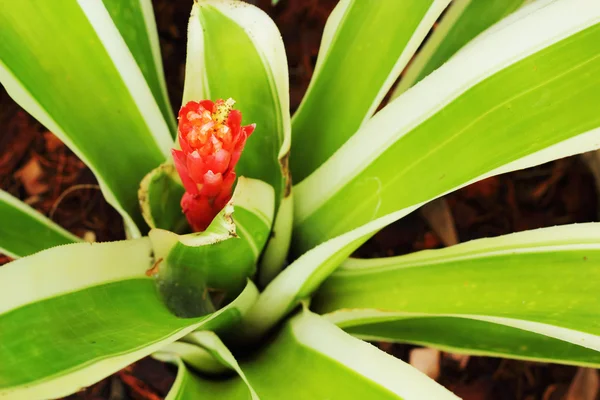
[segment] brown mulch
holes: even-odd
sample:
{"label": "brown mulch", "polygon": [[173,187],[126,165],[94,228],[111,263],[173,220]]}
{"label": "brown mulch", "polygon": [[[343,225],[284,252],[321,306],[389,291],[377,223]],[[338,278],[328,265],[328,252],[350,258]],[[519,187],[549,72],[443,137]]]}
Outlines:
{"label": "brown mulch", "polygon": [[[4,91],[0,89],[0,186],[76,234],[100,241],[124,239],[123,227],[118,214],[104,201],[93,175],[74,154],[53,135],[13,103]],[[577,156],[533,168],[487,179],[447,196],[460,241],[499,235],[532,228],[598,220],[597,196],[592,175]],[[466,366],[461,366],[448,356],[442,358],[440,382],[466,399],[560,399],[576,372],[573,367],[479,357],[471,357]],[[286,47],[289,62],[291,108],[297,108],[313,72],[323,26],[337,0],[282,0],[276,8],[270,8],[270,0],[257,0],[258,5],[268,11],[280,28]],[[100,382],[83,392],[73,395],[68,399],[139,399],[152,400],[164,398],[174,379],[174,369],[157,361],[147,358]],[[178,108],[183,88],[186,30],[191,1],[154,0],[169,93],[173,107]],[[398,255],[420,250],[443,247],[441,242],[419,214],[415,212],[383,230],[357,251],[357,256],[368,257]],[[411,346],[395,345],[382,345],[385,350],[407,361]],[[0,255],[0,265],[8,261],[7,257]]]}
{"label": "brown mulch", "polygon": [[162,400],[167,394],[175,379],[175,371],[171,366],[150,358],[146,358],[99,382],[82,392],[69,396],[64,400]]}

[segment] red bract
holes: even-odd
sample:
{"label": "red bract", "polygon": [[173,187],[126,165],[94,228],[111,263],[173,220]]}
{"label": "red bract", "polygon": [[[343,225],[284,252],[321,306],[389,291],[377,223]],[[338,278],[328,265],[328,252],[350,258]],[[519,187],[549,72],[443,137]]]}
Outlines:
{"label": "red bract", "polygon": [[234,169],[239,159],[248,136],[253,132],[255,125],[241,126],[242,115],[239,110],[232,110],[234,102],[231,98],[226,101],[220,100],[214,102],[207,100],[197,102],[191,101],[180,109],[178,134],[181,150],[173,149],[172,153],[175,165],[186,191],[181,201],[181,207],[193,231],[204,231],[231,198],[233,185],[236,175]]}

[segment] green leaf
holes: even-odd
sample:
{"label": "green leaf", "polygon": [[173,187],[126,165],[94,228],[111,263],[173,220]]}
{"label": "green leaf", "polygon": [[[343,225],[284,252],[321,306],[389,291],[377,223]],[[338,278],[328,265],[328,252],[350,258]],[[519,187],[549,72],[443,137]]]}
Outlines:
{"label": "green leaf", "polygon": [[237,361],[233,355],[221,340],[215,333],[207,331],[201,332],[194,332],[184,337],[182,340],[200,346],[213,355],[213,357],[226,366],[237,373],[240,379],[243,380],[247,387],[252,400],[259,400],[259,398]]}
{"label": "green leaf", "polygon": [[184,103],[191,100],[229,98],[236,100],[236,106],[243,114],[244,124],[256,123],[256,130],[249,138],[236,169],[238,175],[265,181],[275,189],[275,225],[274,233],[267,246],[266,255],[261,266],[266,271],[261,274],[261,281],[267,283],[282,267],[289,248],[292,227],[291,182],[288,165],[291,137],[289,111],[289,89],[287,61],[281,36],[274,22],[261,10],[247,3],[224,0],[202,0],[194,4],[188,30],[188,41],[184,95]]}
{"label": "green leaf", "polygon": [[230,369],[225,365],[224,365],[205,349],[193,344],[187,343],[180,340],[169,344],[165,346],[157,353],[153,354],[153,357],[165,362],[172,362],[172,355],[175,354],[187,363],[192,368],[197,372],[208,375],[216,375],[230,372]]}
{"label": "green leaf", "polygon": [[168,230],[177,233],[183,233],[185,230],[189,230],[189,226],[180,204],[182,196],[186,191],[174,166],[170,161],[162,164],[147,174],[142,181],[138,193],[138,198],[144,219],[150,228],[156,228]]}
{"label": "green leaf", "polygon": [[156,101],[165,120],[169,125],[173,138],[177,130],[176,124],[167,92],[163,69],[162,58],[159,45],[159,41],[154,12],[151,0],[102,0],[113,21],[121,34],[140,69]]}
{"label": "green leaf", "polygon": [[201,398],[204,399],[224,399],[233,400],[238,399],[245,400],[249,399],[248,390],[240,379],[226,380],[220,382],[211,381],[204,376],[197,374],[178,356],[173,353],[160,352],[153,356],[162,361],[176,365],[178,369],[176,378],[165,400],[193,400]]}
{"label": "green leaf", "polygon": [[5,265],[0,270],[0,347],[0,397],[33,399],[63,397],[101,379],[196,329],[220,330],[235,323],[256,298],[257,290],[251,283],[236,300],[214,314],[192,319],[180,319],[170,313],[157,295],[153,280],[144,274],[151,265],[151,245],[147,238],[134,240],[97,244],[73,244],[50,249]]}
{"label": "green leaf", "polygon": [[485,177],[523,168],[597,148],[600,144],[600,116],[594,105],[600,102],[600,51],[596,44],[600,39],[600,3],[583,0],[558,0],[550,3],[536,2],[522,9],[477,38],[443,66],[383,109],[374,117],[317,171],[295,187],[295,227],[294,246],[297,254],[377,218],[395,213],[398,219],[426,202]]}
{"label": "green leaf", "polygon": [[461,48],[483,31],[517,9],[524,4],[527,0],[455,0],[449,5],[447,10],[425,43],[402,74],[402,78],[392,94],[390,99],[394,99],[442,65]]}
{"label": "green leaf", "polygon": [[354,336],[364,340],[408,343],[437,348],[445,351],[480,356],[487,356],[584,366],[598,368],[600,364],[600,352],[575,344],[521,328],[508,326],[501,321],[497,322],[490,320],[481,321],[474,319],[457,316],[435,316],[413,313],[400,313],[381,315],[369,310],[335,312],[324,316]]}
{"label": "green leaf", "polygon": [[258,275],[258,284],[263,288],[267,286],[281,271],[286,263],[291,243],[293,220],[293,195],[291,192],[288,196],[283,198],[280,204],[279,210],[266,247],[260,261]]}
{"label": "green leaf", "polygon": [[369,0],[344,0],[339,2],[327,21],[314,74],[306,94],[292,121],[294,151],[291,160],[292,175],[297,182],[302,181],[322,164],[356,132],[363,123],[371,117],[401,72],[408,63],[438,17],[448,4],[450,0],[413,0],[373,2]]}
{"label": "green leaf", "polygon": [[0,219],[2,222],[0,225],[0,252],[15,258],[26,256],[51,247],[76,242],[80,239],[16,198],[4,191],[0,189]]}
{"label": "green leaf", "polygon": [[[375,347],[352,337],[315,314],[305,311],[288,320],[267,346],[247,360],[240,362],[240,366],[252,387],[262,400],[279,399],[409,399],[457,399],[457,397],[429,378],[402,361],[381,351]],[[238,377],[227,379],[211,380],[181,369],[174,387],[169,399],[205,398],[224,399],[248,399],[248,394],[245,383]]]}
{"label": "green leaf", "polygon": [[[130,235],[139,236],[138,227],[144,227],[136,196],[137,187],[144,176],[164,160],[172,146],[172,138],[167,124],[138,65],[102,2],[98,1],[75,1],[42,2],[25,0],[4,4],[0,13],[0,81],[10,95],[25,109],[68,145],[95,173],[106,199],[124,216]],[[141,36],[148,36],[145,29]]]}
{"label": "green leaf", "polygon": [[470,353],[584,365],[600,365],[600,320],[597,305],[600,300],[600,247],[598,243],[600,224],[591,223],[534,230],[490,239],[482,239],[440,250],[431,250],[393,258],[365,260],[349,260],[331,275],[316,294],[313,304],[316,311],[330,313],[329,318],[350,332],[366,339],[401,341],[430,345]]}
{"label": "green leaf", "polygon": [[[203,232],[180,235],[161,229],[153,229],[150,233],[158,269],[157,280],[158,287],[168,307],[177,315],[184,317],[195,317],[207,312],[212,312],[213,302],[220,300],[230,300],[238,295],[246,284],[247,279],[256,273],[256,263],[268,239],[273,218],[274,200],[273,188],[262,181],[240,177],[231,201]],[[216,295],[212,299],[210,294]]]}
{"label": "green leaf", "polygon": [[[154,357],[164,361],[180,364],[179,358],[194,368],[205,367],[197,362],[202,360],[204,354],[208,354],[226,370],[217,372],[222,373],[228,370],[235,371],[240,379],[244,382],[247,388],[246,396],[247,398],[249,393],[251,400],[259,400],[258,396],[251,385],[234,356],[214,332],[206,331],[194,332],[184,337],[181,342],[177,342],[163,348],[162,352],[154,355]],[[184,382],[189,380],[196,381],[195,377],[186,377],[181,375],[191,374],[185,367],[185,365],[179,365],[178,376],[166,400],[172,399],[183,398],[194,393],[199,394],[195,387],[193,389],[187,386]],[[203,369],[199,369],[200,372],[207,372]],[[179,357],[172,357],[176,355]]]}
{"label": "green leaf", "polygon": [[241,327],[237,330],[240,335],[234,335],[236,340],[248,343],[254,341],[262,336],[304,300],[309,298],[324,280],[357,248],[373,234],[396,219],[398,212],[390,215],[382,217],[363,226],[319,245],[305,253],[293,262],[270,282],[246,315],[244,316]]}

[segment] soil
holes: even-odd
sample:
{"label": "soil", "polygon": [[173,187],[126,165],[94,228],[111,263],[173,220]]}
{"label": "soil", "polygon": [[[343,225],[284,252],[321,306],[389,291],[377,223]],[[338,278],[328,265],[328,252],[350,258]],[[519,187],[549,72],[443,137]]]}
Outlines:
{"label": "soil", "polygon": [[[7,96],[4,90],[0,90],[0,187],[18,197],[77,235],[98,241],[123,240],[124,234],[119,216],[103,199],[93,175],[85,165],[51,133],[29,116]],[[593,177],[580,157],[576,156],[536,167],[487,179],[446,196],[461,241],[547,226],[598,220],[597,194]],[[442,354],[439,381],[465,399],[561,399],[577,370],[573,367],[472,356],[464,366],[449,354]],[[270,7],[270,0],[254,1],[270,14],[280,28],[286,47],[289,65],[291,108],[297,108],[309,82],[316,60],[321,34],[326,20],[337,0],[282,0],[277,7]],[[175,370],[153,359],[146,358],[68,399],[139,399],[154,400],[164,398],[174,379]],[[185,56],[186,27],[191,1],[154,0],[168,89],[172,104],[178,107],[182,93]],[[417,211],[380,232],[357,251],[356,255],[363,257],[398,255],[420,250],[443,247],[442,243]],[[412,346],[381,343],[381,348],[407,361]],[[7,257],[0,255],[0,265],[11,260]]]}

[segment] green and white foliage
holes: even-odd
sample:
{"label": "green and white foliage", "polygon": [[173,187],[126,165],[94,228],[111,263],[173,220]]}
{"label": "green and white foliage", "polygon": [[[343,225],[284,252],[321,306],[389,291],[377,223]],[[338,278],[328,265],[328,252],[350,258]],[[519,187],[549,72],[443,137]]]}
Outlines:
{"label": "green and white foliage", "polygon": [[[7,1],[0,9],[0,81],[14,99],[69,146],[93,171],[108,202],[121,213],[129,240],[107,243],[86,243],[5,192],[0,191],[0,250],[18,259],[0,268],[0,399],[47,399],[69,395],[148,355],[175,365],[179,374],[167,399],[281,399],[329,398],[452,399],[457,397],[408,365],[365,342],[381,340],[431,346],[464,353],[597,367],[600,363],[600,305],[599,223],[555,227],[466,243],[449,248],[384,259],[361,260],[348,257],[373,234],[426,203],[478,180],[600,148],[600,2],[593,0],[509,0],[399,0],[395,1],[341,0],[327,22],[313,79],[297,114],[289,116],[288,71],[284,46],[274,22],[260,9],[238,0],[197,0],[190,11],[184,101],[234,97],[246,123],[257,123],[236,170],[238,177],[233,197],[204,232],[190,233],[179,203],[184,190],[169,155],[177,147],[175,119],[167,98],[152,7],[149,0]],[[400,75],[392,101],[379,106]],[[437,19],[440,24],[423,43]]]}

